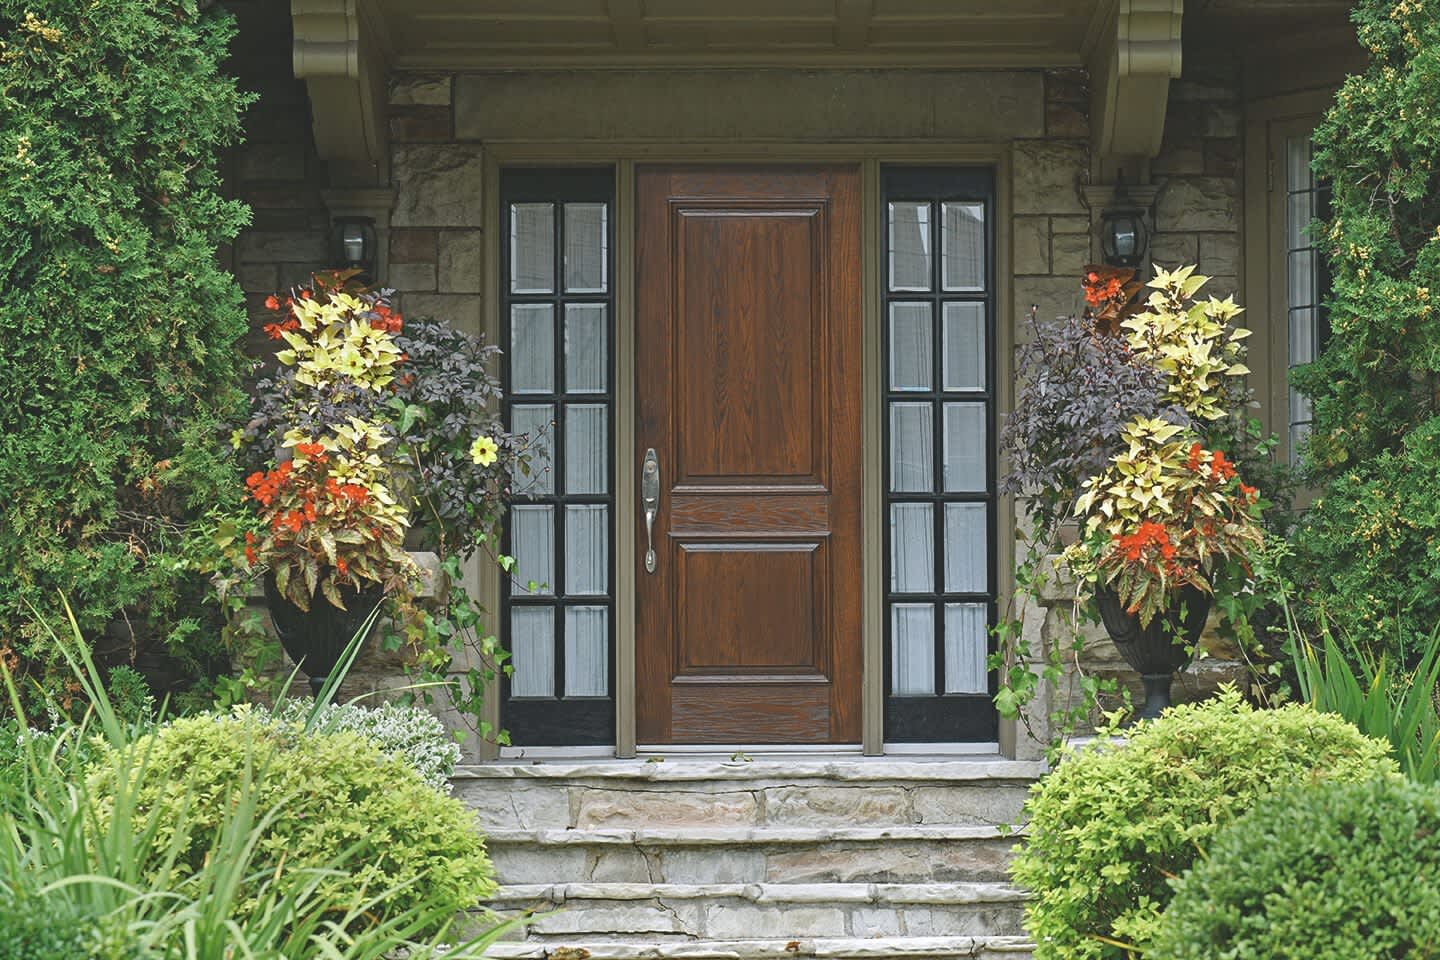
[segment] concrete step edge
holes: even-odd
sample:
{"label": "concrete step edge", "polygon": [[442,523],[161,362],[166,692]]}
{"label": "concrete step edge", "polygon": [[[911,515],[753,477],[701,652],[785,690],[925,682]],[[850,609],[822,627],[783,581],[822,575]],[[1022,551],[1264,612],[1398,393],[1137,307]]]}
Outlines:
{"label": "concrete step edge", "polygon": [[877,827],[818,827],[764,826],[729,828],[700,825],[690,827],[625,829],[619,828],[519,830],[499,829],[486,832],[487,842],[493,845],[563,846],[619,845],[624,846],[732,846],[799,845],[830,843],[872,843],[906,841],[956,841],[1023,838],[1023,830],[1005,830],[997,826],[938,824]]}
{"label": "concrete step edge", "polygon": [[562,947],[557,943],[511,942],[494,944],[486,953],[497,960],[538,960],[552,956],[559,960],[647,960],[786,960],[797,957],[842,958],[971,957],[983,950],[996,953],[1029,953],[1035,945],[1023,937],[963,937],[888,937],[785,940],[769,939],[727,941],[701,940],[657,944],[652,941],[628,942],[580,942]]}
{"label": "concrete step edge", "polygon": [[917,781],[932,785],[951,783],[1004,782],[1027,783],[1038,779],[1048,769],[1042,761],[1018,761],[996,758],[975,759],[911,760],[887,758],[757,760],[746,762],[727,762],[705,759],[676,758],[660,764],[638,760],[561,761],[498,761],[457,767],[451,779],[457,783],[476,780],[543,781],[641,781],[658,783],[708,781],[774,781],[788,785],[801,785],[800,781],[859,783],[870,782]]}
{"label": "concrete step edge", "polygon": [[495,906],[520,903],[564,903],[572,901],[594,901],[726,899],[775,904],[786,903],[933,904],[1018,903],[1028,898],[1024,891],[1010,884],[999,882],[971,881],[946,883],[827,883],[805,884],[764,883],[732,884],[592,883],[520,884],[504,887],[488,901]]}

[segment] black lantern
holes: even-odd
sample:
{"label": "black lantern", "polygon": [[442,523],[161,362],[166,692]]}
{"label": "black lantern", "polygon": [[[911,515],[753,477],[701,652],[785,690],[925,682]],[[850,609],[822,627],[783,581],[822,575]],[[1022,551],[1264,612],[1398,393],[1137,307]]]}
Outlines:
{"label": "black lantern", "polygon": [[334,253],[338,266],[342,269],[359,271],[357,279],[365,283],[372,282],[375,269],[376,239],[373,219],[364,217],[339,217],[334,220]]}
{"label": "black lantern", "polygon": [[1145,223],[1145,212],[1132,202],[1125,187],[1123,173],[1118,178],[1111,203],[1101,214],[1101,237],[1105,263],[1112,266],[1131,268],[1139,268],[1144,259],[1147,247],[1148,233]]}

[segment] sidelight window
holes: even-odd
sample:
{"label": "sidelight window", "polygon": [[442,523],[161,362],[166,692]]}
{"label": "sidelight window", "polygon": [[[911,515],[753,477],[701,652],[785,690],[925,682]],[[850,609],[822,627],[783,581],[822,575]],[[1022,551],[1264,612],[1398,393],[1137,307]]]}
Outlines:
{"label": "sidelight window", "polygon": [[891,742],[993,740],[997,731],[990,700],[994,687],[987,665],[995,600],[994,371],[993,176],[987,169],[894,167],[884,170],[885,467],[886,511],[886,739]]}
{"label": "sidelight window", "polygon": [[507,358],[505,411],[511,431],[530,437],[531,472],[516,479],[504,546],[517,563],[501,594],[512,674],[504,684],[503,721],[516,745],[614,743],[614,475],[610,452],[613,448],[613,172],[606,170],[512,170],[501,174],[502,208],[508,235],[502,254],[504,344]]}
{"label": "sidelight window", "polygon": [[[1328,313],[1323,302],[1329,291],[1329,279],[1325,260],[1309,230],[1312,221],[1329,217],[1330,187],[1316,178],[1311,167],[1313,156],[1313,139],[1309,136],[1294,136],[1285,138],[1285,274],[1287,283],[1285,300],[1288,334],[1288,367],[1292,368],[1313,362],[1323,349],[1329,335]],[[1291,463],[1296,461],[1300,447],[1310,431],[1313,420],[1313,403],[1292,386],[1288,395],[1288,437]]]}

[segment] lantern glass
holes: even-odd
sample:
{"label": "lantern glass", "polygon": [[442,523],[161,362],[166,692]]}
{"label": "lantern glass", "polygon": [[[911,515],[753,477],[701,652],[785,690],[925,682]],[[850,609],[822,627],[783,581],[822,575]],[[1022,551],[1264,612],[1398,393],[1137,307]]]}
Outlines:
{"label": "lantern glass", "polygon": [[1144,257],[1147,235],[1142,213],[1131,210],[1105,211],[1103,215],[1104,226],[1102,240],[1106,262],[1113,266],[1137,267]]}
{"label": "lantern glass", "polygon": [[334,226],[334,255],[340,268],[361,271],[362,278],[373,272],[376,245],[373,222],[367,218],[348,217],[337,219]]}

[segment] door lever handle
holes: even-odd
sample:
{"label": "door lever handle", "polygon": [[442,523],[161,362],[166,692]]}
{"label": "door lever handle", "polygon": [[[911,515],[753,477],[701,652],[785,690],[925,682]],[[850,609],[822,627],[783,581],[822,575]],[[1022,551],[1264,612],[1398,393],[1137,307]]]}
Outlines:
{"label": "door lever handle", "polygon": [[648,448],[642,465],[641,489],[642,505],[646,531],[647,547],[644,563],[646,572],[652,574],[656,571],[657,561],[653,538],[653,524],[658,510],[660,494],[660,470],[656,453],[653,448]]}

